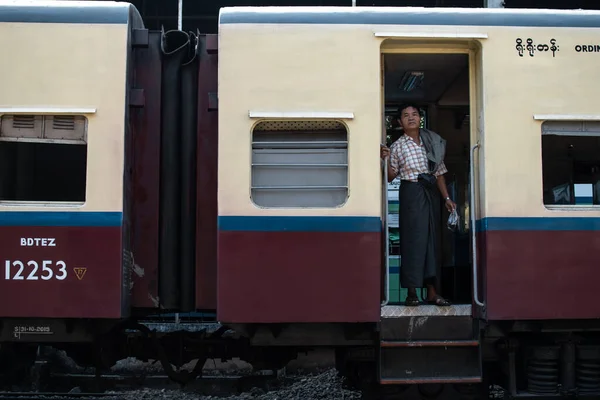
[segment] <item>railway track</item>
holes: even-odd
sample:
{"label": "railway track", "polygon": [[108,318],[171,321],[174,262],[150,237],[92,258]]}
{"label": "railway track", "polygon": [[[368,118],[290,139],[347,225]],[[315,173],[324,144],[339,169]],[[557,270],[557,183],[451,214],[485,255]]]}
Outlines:
{"label": "railway track", "polygon": [[0,400],[43,400],[47,399],[50,400],[73,399],[84,400],[91,399],[116,400],[120,400],[123,398],[117,393],[59,393],[49,392],[45,393],[37,392],[0,392]]}
{"label": "railway track", "polygon": [[52,390],[66,391],[76,387],[88,393],[101,395],[107,391],[124,391],[142,389],[184,390],[184,391],[207,395],[232,395],[242,393],[257,388],[265,390],[284,384],[294,379],[272,375],[205,375],[188,383],[183,387],[176,382],[172,381],[167,375],[158,374],[146,375],[117,374],[103,375],[99,378],[92,374],[51,374]]}
{"label": "railway track", "polygon": [[269,375],[206,375],[191,381],[184,386],[172,381],[168,376],[159,374],[143,375],[127,373],[116,373],[97,376],[93,374],[71,373],[53,373],[46,376],[34,386],[39,390],[0,391],[0,400],[39,400],[50,399],[54,400],[71,399],[87,400],[92,399],[113,400],[130,398],[132,392],[145,390],[184,393],[196,396],[230,396],[237,395],[254,390],[259,390],[265,392],[282,386],[294,380],[293,378],[280,377],[275,374]]}
{"label": "railway track", "polygon": [[183,387],[169,379],[166,375],[153,374],[146,376],[132,376],[130,371],[102,375],[99,379],[95,374],[75,373],[54,373],[46,375],[43,381],[51,383],[37,386],[38,391],[14,387],[12,392],[0,391],[0,400],[66,400],[70,399],[87,400],[95,399],[100,400],[215,400],[222,398],[245,400],[322,399],[349,400],[362,398],[360,394],[343,387],[342,383],[335,370],[329,369],[324,371],[283,376],[276,374],[205,375],[191,382]]}
{"label": "railway track", "polygon": [[[396,389],[389,387],[381,388],[381,391],[371,392],[348,391],[342,387],[332,370],[309,376],[282,377],[275,375],[232,375],[204,376],[193,381],[183,387],[172,381],[165,375],[134,376],[129,374],[117,374],[103,375],[99,378],[93,374],[60,373],[52,374],[50,379],[53,383],[50,389],[46,386],[40,392],[0,392],[0,400],[67,400],[72,399],[89,400],[189,400],[227,398],[265,400],[298,399],[362,399],[367,400],[380,399],[424,399],[423,394],[407,393],[402,388]],[[451,400],[484,400],[475,393],[463,393]],[[504,398],[504,394],[498,393],[491,394],[485,399]],[[438,400],[449,400],[446,394]],[[435,395],[426,398],[439,399]]]}

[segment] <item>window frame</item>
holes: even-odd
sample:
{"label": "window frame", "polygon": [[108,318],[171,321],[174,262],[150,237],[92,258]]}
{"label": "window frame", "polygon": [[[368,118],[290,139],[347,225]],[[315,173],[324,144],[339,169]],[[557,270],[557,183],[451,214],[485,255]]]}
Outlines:
{"label": "window frame", "polygon": [[[302,118],[284,119],[269,119],[260,120],[253,124],[250,134],[250,173],[249,196],[250,200],[255,207],[262,209],[280,210],[319,209],[339,209],[346,205],[350,197],[350,131],[348,125],[340,119],[336,118],[329,119],[319,118],[306,119]],[[300,204],[268,205],[256,200],[256,191],[281,191],[288,190],[300,192],[304,189],[302,185],[293,186],[275,185],[267,187],[262,185],[255,185],[255,167],[259,165],[264,168],[268,168],[270,164],[276,167],[299,168],[313,167],[319,170],[328,164],[334,168],[343,168],[345,179],[345,185],[330,185],[308,186],[304,187],[333,191],[338,190],[344,190],[344,200],[333,205],[304,205]],[[269,150],[259,145],[262,143],[270,143],[276,146],[276,142],[281,144],[285,150],[298,150],[299,155],[303,155],[301,151],[320,150],[326,153],[331,150],[343,150],[337,154],[346,160],[340,163],[322,162],[296,162],[292,163],[278,162],[256,162],[255,150],[262,151]],[[315,146],[316,141],[308,139],[305,143],[312,143],[312,146],[303,147],[300,141],[268,141],[255,140],[257,131],[266,135],[288,132],[305,133],[313,135],[329,132],[339,134],[343,128],[344,140],[323,140],[324,143],[338,143],[331,147],[325,147]],[[273,124],[291,125],[296,124],[319,125],[337,125],[336,129],[320,129],[310,128],[302,129],[256,130],[264,126]],[[294,143],[294,147],[286,147]],[[263,156],[270,152],[264,151]],[[270,155],[277,155],[276,151]]]}
{"label": "window frame", "polygon": [[[600,121],[583,119],[581,120],[546,119],[542,121],[540,128],[540,150],[541,162],[542,184],[542,203],[545,209],[552,211],[594,211],[596,212],[600,210],[600,204],[545,204],[544,194],[547,188],[544,185],[544,161],[543,140],[544,136],[559,136],[579,138],[596,138],[600,141]],[[573,192],[572,196],[575,196],[575,183],[569,186]],[[578,129],[564,129],[570,126],[576,126]],[[592,190],[596,189],[593,186]]]}
{"label": "window frame", "polygon": [[[57,113],[59,114],[32,112],[18,113],[2,112],[0,116],[0,143],[20,143],[25,145],[46,144],[60,146],[72,146],[85,147],[86,151],[85,162],[85,172],[83,200],[66,200],[62,201],[42,200],[0,200],[0,207],[29,207],[33,206],[44,207],[73,208],[83,208],[87,202],[89,183],[88,177],[89,159],[89,145],[88,141],[89,123],[88,116],[77,112]],[[21,134],[13,132],[14,128],[14,122],[7,135],[3,125],[23,117],[32,119],[33,125],[29,131],[25,131]],[[55,127],[54,121],[58,120],[56,125],[63,125],[70,122],[64,119],[72,119],[73,133],[80,132],[76,136],[70,137],[66,136],[60,137],[60,128]]]}

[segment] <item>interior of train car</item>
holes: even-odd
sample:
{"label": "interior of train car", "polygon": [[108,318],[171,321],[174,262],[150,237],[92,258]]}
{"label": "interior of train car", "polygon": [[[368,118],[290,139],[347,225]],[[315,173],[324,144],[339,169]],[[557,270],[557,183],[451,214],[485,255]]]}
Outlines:
{"label": "interior of train car", "polygon": [[[422,127],[430,129],[442,136],[447,142],[445,162],[448,172],[445,176],[449,195],[457,205],[460,223],[456,231],[450,231],[446,224],[449,214],[440,202],[441,214],[440,226],[441,238],[441,271],[439,275],[441,290],[440,294],[453,304],[471,304],[471,268],[469,222],[469,159],[470,153],[469,54],[390,53],[383,56],[386,145],[390,147],[404,132],[397,122],[398,106],[409,101],[420,106],[422,113]],[[399,203],[398,199],[399,181],[399,176],[387,185],[388,199],[388,230],[389,290],[388,305],[404,305],[408,289],[400,288],[399,279],[402,263],[399,248],[402,238],[399,234],[398,217]],[[417,290],[420,299],[425,299],[425,290]]]}
{"label": "interior of train car", "polygon": [[570,206],[587,207],[600,204],[600,161],[598,155],[600,151],[600,141],[598,137],[600,130],[600,122],[556,121],[542,123],[542,155],[544,202],[545,206],[550,209],[563,206]]}
{"label": "interior of train car", "polygon": [[47,116],[21,115],[4,115],[0,117],[0,203],[25,202],[35,203],[56,202],[79,205],[84,204],[86,193],[87,142],[86,133],[87,121],[85,117],[64,115]]}

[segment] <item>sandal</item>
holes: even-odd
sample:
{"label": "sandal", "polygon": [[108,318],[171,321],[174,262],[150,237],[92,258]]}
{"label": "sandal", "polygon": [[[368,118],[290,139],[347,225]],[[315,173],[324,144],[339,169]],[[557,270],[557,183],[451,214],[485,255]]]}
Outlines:
{"label": "sandal", "polygon": [[433,299],[427,301],[428,304],[433,305],[444,307],[449,306],[452,304],[439,295],[435,295]]}
{"label": "sandal", "polygon": [[409,296],[406,298],[405,305],[408,306],[412,307],[416,306],[419,306],[420,304],[419,300],[417,296]]}

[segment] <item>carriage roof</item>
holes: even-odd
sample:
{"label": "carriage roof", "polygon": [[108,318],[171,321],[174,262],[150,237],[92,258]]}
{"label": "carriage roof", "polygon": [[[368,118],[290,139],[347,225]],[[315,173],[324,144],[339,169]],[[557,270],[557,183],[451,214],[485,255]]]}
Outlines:
{"label": "carriage roof", "polygon": [[0,0],[0,22],[27,23],[65,23],[70,24],[74,23],[97,24],[126,24],[134,19],[138,24],[141,20],[139,12],[130,4],[125,2],[75,1],[28,1]]}
{"label": "carriage roof", "polygon": [[228,7],[220,9],[219,24],[316,24],[387,25],[435,25],[458,26],[495,26],[528,27],[596,28],[600,26],[600,11],[590,10],[508,9],[476,8],[435,8],[413,7]]}

